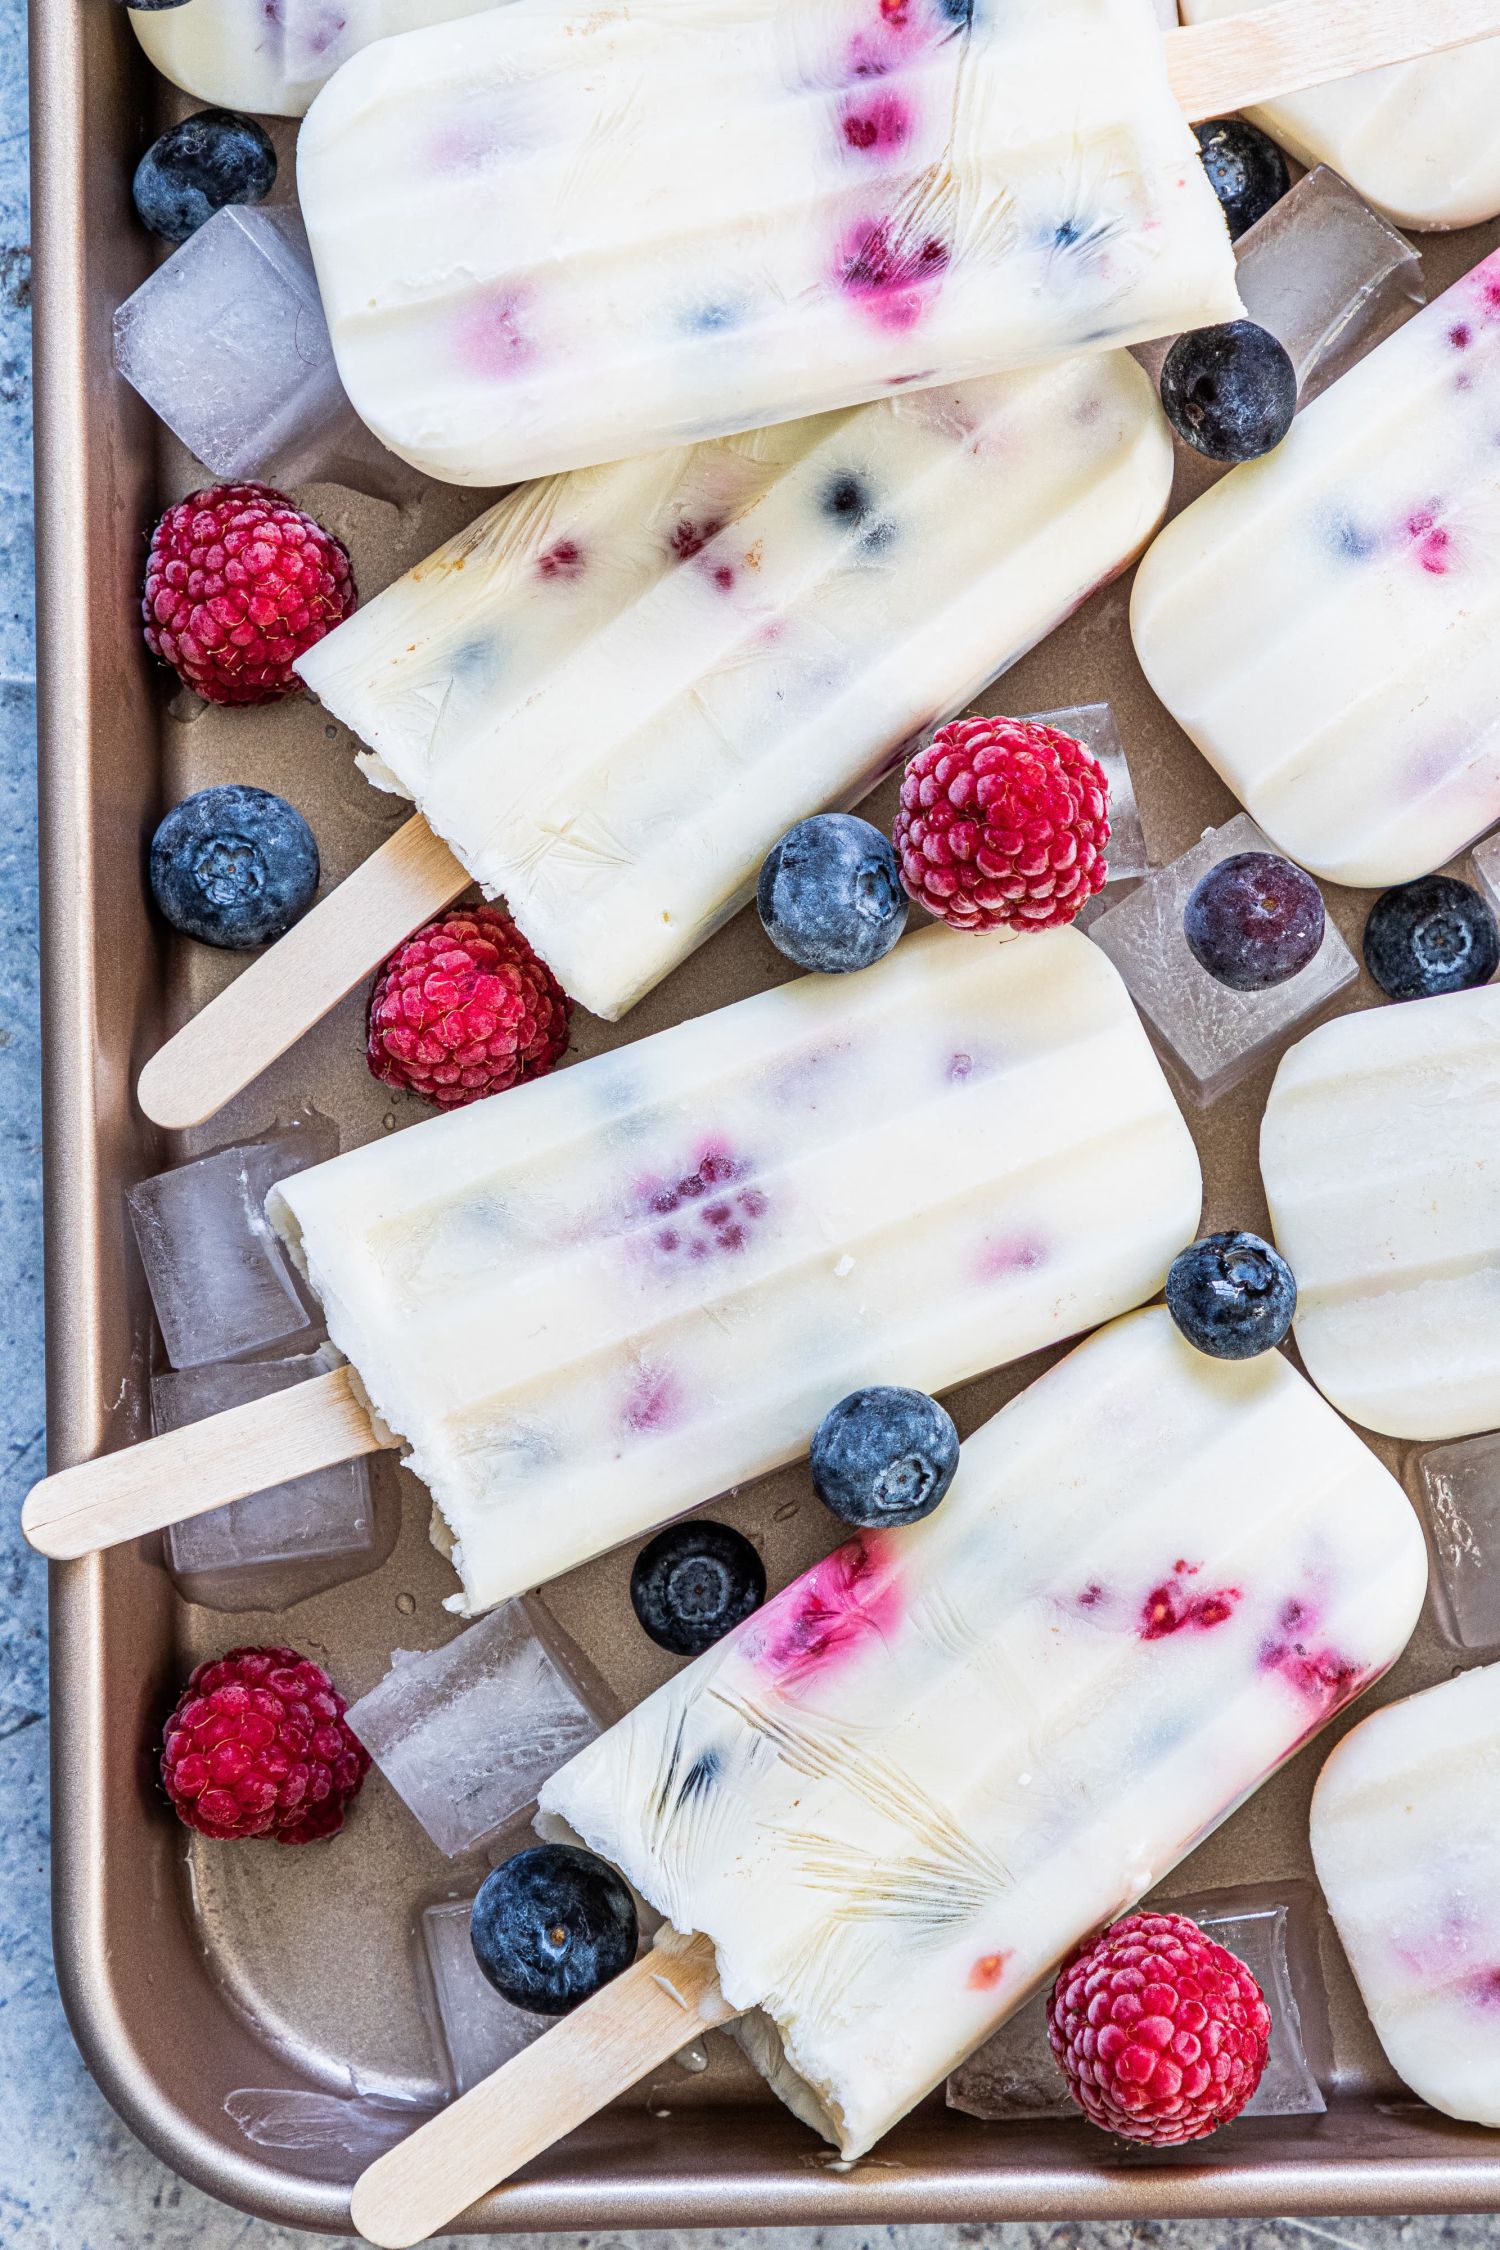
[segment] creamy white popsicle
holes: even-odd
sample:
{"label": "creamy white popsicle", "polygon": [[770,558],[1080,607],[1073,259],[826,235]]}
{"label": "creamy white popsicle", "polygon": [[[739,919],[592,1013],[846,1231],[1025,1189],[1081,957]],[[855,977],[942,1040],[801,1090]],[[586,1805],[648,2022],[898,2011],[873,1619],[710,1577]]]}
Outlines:
{"label": "creamy white popsicle", "polygon": [[371,748],[361,762],[375,783],[409,795],[489,897],[500,897],[571,994],[599,1016],[618,1017],[748,899],[766,851],[801,817],[860,798],[925,725],[953,714],[1132,557],[1162,518],[1172,478],[1171,438],[1147,379],[1127,354],[1110,354],[885,400],[862,408],[550,480],[511,495],[307,652],[297,667],[310,689]]}
{"label": "creamy white popsicle", "polygon": [[1179,516],[1153,544],[1135,581],[1131,622],[1137,653],[1154,691],[1249,811],[1285,852],[1321,876],[1353,886],[1386,886],[1432,871],[1500,818],[1500,451],[1500,255],[1496,253],[1414,318],[1304,409],[1277,450],[1232,472]]}
{"label": "creamy white popsicle", "polygon": [[860,1383],[897,1381],[936,1392],[1130,1307],[1153,1294],[1198,1220],[1201,1186],[1194,1148],[1121,982],[1097,949],[1072,929],[1006,943],[934,927],[857,976],[806,978],[347,1154],[281,1183],[267,1205],[321,1298],[330,1332],[442,1511],[470,1614],[531,1586],[803,1451],[826,1409]]}
{"label": "creamy white popsicle", "polygon": [[[1500,140],[1494,125],[1500,106],[1500,38],[1316,87],[1251,109],[1247,114],[1304,164],[1328,163],[1368,201],[1403,224],[1419,229],[1465,228],[1500,214]],[[1181,0],[1182,21],[1199,24],[1264,6],[1264,0]]]}
{"label": "creamy white popsicle", "polygon": [[1368,1428],[1402,1438],[1444,1440],[1500,1427],[1500,1166],[1494,1159],[1500,1128],[1500,987],[1489,987],[1346,1015],[1314,1030],[1287,1054],[1278,1070],[1261,1129],[1261,1166],[1277,1242],[1299,1281],[1296,1340],[1309,1374],[1335,1406]]}
{"label": "creamy white popsicle", "polygon": [[129,19],[148,58],[170,81],[204,101],[259,113],[301,116],[334,71],[357,49],[392,34],[477,13],[498,0],[184,0],[181,5],[129,11]]}
{"label": "creamy white popsicle", "polygon": [[1396,1481],[1280,1355],[1231,1364],[1194,1353],[1159,1309],[1096,1334],[966,1442],[953,1488],[933,1516],[903,1532],[865,1533],[814,1568],[544,1784],[541,1826],[561,1822],[618,1866],[678,1932],[709,1935],[729,2001],[755,2011],[739,2029],[778,2094],[849,2157],[869,2147],[1025,2000],[1077,1940],[1127,1908],[1398,1655],[1416,1622],[1426,1581],[1425,1547],[1415,1516]]}
{"label": "creamy white popsicle", "polygon": [[1392,2066],[1422,2100],[1450,2116],[1500,2128],[1500,1687],[1500,1665],[1469,1672],[1370,1715],[1337,1746],[1322,1769],[1311,1807],[1311,1842],[1316,1871],[1369,2014]]}
{"label": "creamy white popsicle", "polygon": [[457,483],[496,485],[851,404],[899,387],[929,385],[1235,317],[1234,262],[1221,213],[1170,89],[1152,0],[666,0],[623,0],[606,10],[515,0],[508,6],[365,50],[342,69],[311,110],[299,141],[299,189],[340,374],[358,411],[390,448],[429,474]]}

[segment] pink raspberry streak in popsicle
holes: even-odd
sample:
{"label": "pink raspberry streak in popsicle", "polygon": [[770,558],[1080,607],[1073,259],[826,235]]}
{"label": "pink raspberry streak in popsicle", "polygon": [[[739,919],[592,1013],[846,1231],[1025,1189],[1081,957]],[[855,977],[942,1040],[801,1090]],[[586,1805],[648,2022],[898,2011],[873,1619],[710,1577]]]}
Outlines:
{"label": "pink raspberry streak in popsicle", "polygon": [[855,222],[838,249],[835,272],[838,285],[876,325],[895,333],[916,326],[928,307],[950,262],[950,249],[936,234],[903,231],[895,220],[866,218]]}
{"label": "pink raspberry streak in popsicle", "polygon": [[751,1164],[718,1143],[706,1143],[695,1160],[695,1168],[671,1181],[648,1179],[636,1188],[637,1205],[659,1222],[650,1235],[652,1250],[659,1258],[697,1262],[717,1253],[737,1254],[748,1245],[754,1226],[771,1207],[765,1190],[750,1182]]}
{"label": "pink raspberry streak in popsicle", "polygon": [[782,1689],[790,1689],[857,1655],[873,1640],[887,1640],[901,1624],[903,1603],[890,1540],[878,1532],[866,1532],[833,1553],[772,1601],[760,1614],[754,1636],[756,1657]]}
{"label": "pink raspberry streak in popsicle", "polygon": [[624,1404],[622,1420],[626,1429],[636,1434],[650,1434],[674,1427],[683,1417],[683,1398],[680,1384],[670,1368],[648,1363],[638,1369]]}
{"label": "pink raspberry streak in popsicle", "polygon": [[481,298],[465,310],[457,323],[455,337],[458,355],[468,369],[480,376],[498,381],[525,371],[534,363],[536,346],[526,327],[527,303],[523,292],[507,288],[491,296]]}
{"label": "pink raspberry streak in popsicle", "polygon": [[1149,1591],[1141,1607],[1139,1631],[1141,1639],[1153,1642],[1184,1630],[1207,1631],[1229,1621],[1236,1605],[1244,1596],[1238,1587],[1193,1591],[1182,1582],[1196,1574],[1201,1566],[1178,1559],[1171,1576]]}
{"label": "pink raspberry streak in popsicle", "polygon": [[575,581],[583,575],[587,567],[587,556],[582,547],[572,539],[565,538],[558,541],[537,558],[537,572],[544,579],[560,579]]}
{"label": "pink raspberry streak in popsicle", "polygon": [[1364,1681],[1364,1671],[1330,1644],[1318,1642],[1319,1613],[1311,1603],[1293,1597],[1284,1604],[1277,1621],[1277,1632],[1262,1643],[1259,1653],[1260,1669],[1279,1673],[1296,1692],[1325,1715],[1354,1696]]}
{"label": "pink raspberry streak in popsicle", "polygon": [[871,95],[851,98],[841,111],[841,133],[844,146],[857,154],[877,158],[902,150],[911,136],[913,120],[908,103],[893,90],[883,89]]}

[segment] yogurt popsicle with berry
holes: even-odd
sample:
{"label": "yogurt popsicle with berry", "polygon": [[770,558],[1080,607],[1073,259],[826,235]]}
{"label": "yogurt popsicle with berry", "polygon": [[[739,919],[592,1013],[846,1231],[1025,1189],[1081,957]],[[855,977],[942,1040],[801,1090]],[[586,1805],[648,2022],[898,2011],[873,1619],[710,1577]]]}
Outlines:
{"label": "yogurt popsicle with berry", "polygon": [[1311,1804],[1311,1842],[1316,1871],[1365,2004],[1391,2065],[1416,2095],[1448,2116],[1500,2128],[1500,1860],[1494,1846],[1500,1814],[1500,1665],[1468,1672],[1370,1715],[1339,1744],[1324,1765]]}
{"label": "yogurt popsicle with berry", "polygon": [[1422,1532],[1398,1483],[1278,1353],[1233,1363],[1200,1355],[1153,1309],[1096,1334],[964,1443],[954,1486],[932,1516],[900,1532],[866,1532],[805,1575],[553,1776],[540,1793],[544,1830],[558,1821],[622,1870],[679,1933],[707,1933],[745,2045],[788,2104],[850,2157],[868,2148],[1025,2000],[1078,1940],[1128,1907],[1398,1656],[1418,1617],[1427,1576]]}
{"label": "yogurt popsicle with berry", "polygon": [[392,34],[466,16],[496,4],[498,0],[181,0],[181,4],[129,9],[129,20],[150,61],[173,83],[204,101],[262,114],[301,116],[335,70],[360,48]]}
{"label": "yogurt popsicle with berry", "polygon": [[[1305,165],[1328,164],[1365,198],[1402,224],[1419,230],[1469,227],[1500,214],[1500,143],[1493,126],[1500,99],[1500,39],[1491,39],[1459,52],[1428,56],[1278,98],[1250,110],[1253,120]],[[1197,25],[1248,13],[1264,0],[1180,0],[1183,21]]]}
{"label": "yogurt popsicle with berry", "polygon": [[1197,1219],[1201,1184],[1193,1146],[1117,974],[1080,934],[1064,929],[1014,943],[937,928],[908,939],[858,978],[807,978],[358,1150],[283,1182],[268,1203],[380,1419],[404,1441],[446,1524],[467,1612],[479,1611],[799,1454],[832,1403],[864,1383],[892,1378],[932,1393],[1117,1313],[1153,1293]]}
{"label": "yogurt popsicle with berry", "polygon": [[[1131,559],[1161,520],[1172,477],[1171,438],[1144,373],[1118,353],[888,399],[859,409],[554,479],[509,496],[333,632],[298,665],[309,688],[370,747],[360,762],[377,785],[412,796],[429,826],[413,823],[151,1061],[139,1087],[147,1113],[168,1124],[200,1120],[248,1081],[406,934],[475,879],[508,907],[567,990],[596,1014],[616,1019],[749,899],[764,855],[804,815],[857,801],[929,722],[953,713]],[[425,886],[386,879],[417,842]]]}
{"label": "yogurt popsicle with berry", "polygon": [[1147,554],[1133,590],[1132,635],[1148,680],[1176,719],[1278,846],[1318,875],[1353,886],[1385,886],[1427,874],[1500,818],[1500,450],[1500,253],[1473,270],[1309,405],[1276,451],[1231,473],[1168,526]]}
{"label": "yogurt popsicle with berry", "polygon": [[357,409],[386,445],[427,473],[459,484],[496,485],[956,379],[1236,317],[1239,307],[1227,230],[1170,84],[1151,0],[735,0],[628,0],[603,11],[516,0],[511,5],[365,51],[344,68],[310,111],[299,142],[299,191],[341,377]]}

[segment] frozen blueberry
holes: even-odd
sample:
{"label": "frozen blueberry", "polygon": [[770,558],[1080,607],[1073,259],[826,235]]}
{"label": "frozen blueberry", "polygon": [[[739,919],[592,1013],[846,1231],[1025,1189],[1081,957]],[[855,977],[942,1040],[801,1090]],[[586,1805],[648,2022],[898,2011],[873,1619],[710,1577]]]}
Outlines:
{"label": "frozen blueberry", "polygon": [[755,1547],[739,1531],[717,1522],[696,1520],[669,1526],[642,1548],[631,1574],[630,1595],[638,1620],[652,1640],[675,1655],[694,1656],[711,1646],[758,1608],[766,1597],[766,1573]]}
{"label": "frozen blueberry", "polygon": [[471,1940],[478,1965],[489,1982],[514,2006],[544,2015],[565,2015],[621,1973],[636,1956],[638,1933],[636,1909],[628,1886],[607,1863],[587,1851],[569,1845],[545,1844],[519,1851],[491,1872],[476,1895],[471,1914]]}
{"label": "frozen blueberry", "polygon": [[1215,980],[1238,992],[1256,992],[1278,986],[1301,972],[1317,955],[1325,934],[1325,909],[1319,886],[1305,871],[1277,855],[1261,852],[1235,854],[1211,868],[1191,892],[1184,910],[1184,937],[1194,958]]}
{"label": "frozen blueberry", "polygon": [[1297,1286],[1290,1268],[1271,1245],[1254,1233],[1239,1231],[1214,1234],[1194,1243],[1177,1257],[1169,1272],[1166,1288],[1168,1310],[1182,1334],[1198,1351],[1220,1359],[1246,1359],[1276,1348],[1289,1333],[1297,1303]]}
{"label": "frozen blueberry", "polygon": [[1372,909],[1364,932],[1364,957],[1371,976],[1390,998],[1403,1001],[1458,991],[1488,983],[1500,965],[1500,927],[1493,912],[1477,891],[1457,879],[1433,874],[1386,891]]}
{"label": "frozen blueberry", "polygon": [[959,1460],[959,1439],[954,1423],[941,1405],[921,1391],[894,1387],[869,1387],[848,1395],[822,1419],[811,1448],[811,1474],[820,1499],[842,1520],[860,1527],[898,1526],[918,1521],[934,1511],[951,1485]]}
{"label": "frozen blueberry", "polygon": [[1265,133],[1238,116],[1206,120],[1194,125],[1203,167],[1222,207],[1231,239],[1236,240],[1262,218],[1288,192],[1290,178],[1287,160],[1279,146]]}
{"label": "frozen blueberry", "polygon": [[888,838],[867,822],[847,814],[821,814],[797,823],[773,848],[762,865],[756,896],[761,920],[773,944],[803,970],[839,975],[866,968],[886,955],[902,935],[908,911],[896,853]]}
{"label": "frozen blueberry", "polygon": [[1290,358],[1277,339],[1250,321],[1242,320],[1189,332],[1179,337],[1168,353],[1161,374],[1161,400],[1174,429],[1201,454],[1218,461],[1238,463],[1262,456],[1281,442],[1290,427],[1297,405],[1297,382]]}
{"label": "frozen blueberry", "polygon": [[263,128],[251,118],[225,109],[205,109],[170,128],[155,141],[140,160],[133,179],[133,197],[138,214],[146,227],[169,242],[182,243],[224,206],[258,204],[270,194],[278,174],[274,146]]}
{"label": "frozen blueberry", "polygon": [[319,853],[311,829],[298,811],[279,796],[249,785],[221,785],[202,790],[176,806],[158,826],[150,846],[149,879],[156,904],[167,921],[183,934],[220,947],[247,950],[279,937],[311,907],[319,881]]}

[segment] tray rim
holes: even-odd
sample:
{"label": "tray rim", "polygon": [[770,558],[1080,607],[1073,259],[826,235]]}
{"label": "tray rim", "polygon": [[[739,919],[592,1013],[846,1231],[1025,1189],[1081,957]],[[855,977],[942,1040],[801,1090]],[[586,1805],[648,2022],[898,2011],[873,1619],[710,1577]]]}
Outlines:
{"label": "tray rim", "polygon": [[[48,1460],[53,1469],[90,1455],[109,1441],[98,1397],[103,1313],[96,1249],[103,1159],[89,922],[76,903],[93,895],[90,681],[103,624],[75,592],[87,582],[91,419],[86,260],[89,160],[85,52],[88,24],[117,0],[30,0],[31,166],[34,308],[38,766],[39,770]],[[948,2118],[914,2119],[885,2145],[903,2154],[840,2174],[795,2148],[787,2159],[706,2169],[701,2160],[719,2135],[712,2111],[664,2133],[636,2119],[624,2165],[587,2149],[582,2174],[555,2151],[468,2217],[467,2233],[663,2227],[1276,2217],[1500,2211],[1500,2137],[1432,2117],[1434,2152],[1424,2157],[1296,2156],[1272,2162],[1092,2166],[1086,2162],[1005,2162],[997,2139],[986,2164],[961,2155]],[[285,2225],[349,2235],[348,2193],[213,2137],[164,2094],[135,2046],[103,1959],[98,1865],[87,1840],[101,1830],[104,1751],[103,1558],[50,1567],[54,1956],[64,2010],[87,2067],[122,2120],[171,2169],[228,2205]]]}

